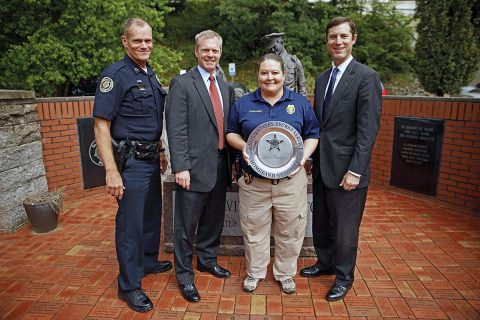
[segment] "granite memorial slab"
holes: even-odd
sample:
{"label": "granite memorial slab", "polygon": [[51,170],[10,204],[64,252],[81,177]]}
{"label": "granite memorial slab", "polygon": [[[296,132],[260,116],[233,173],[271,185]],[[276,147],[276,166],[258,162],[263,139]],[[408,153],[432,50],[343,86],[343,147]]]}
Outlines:
{"label": "granite memorial slab", "polygon": [[395,117],[395,123],[390,184],[394,186],[421,193],[434,196],[437,194],[437,190],[444,132],[444,120],[430,119],[407,117]]}
{"label": "granite memorial slab", "polygon": [[79,139],[81,163],[82,165],[82,172],[84,189],[94,188],[95,187],[105,185],[105,170],[102,162],[98,154],[94,133],[94,117],[87,117],[85,118],[77,118],[77,124]]}

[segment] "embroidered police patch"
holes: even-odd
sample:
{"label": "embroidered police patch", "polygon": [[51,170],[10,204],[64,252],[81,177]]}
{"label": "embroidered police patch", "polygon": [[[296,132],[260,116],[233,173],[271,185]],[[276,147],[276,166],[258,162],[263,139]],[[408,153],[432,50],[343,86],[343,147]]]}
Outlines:
{"label": "embroidered police patch", "polygon": [[291,104],[286,107],[286,111],[288,114],[292,114],[295,113],[295,106]]}
{"label": "embroidered police patch", "polygon": [[104,93],[108,92],[112,90],[114,86],[114,84],[113,80],[109,77],[105,77],[101,79],[100,86],[99,88],[102,93]]}

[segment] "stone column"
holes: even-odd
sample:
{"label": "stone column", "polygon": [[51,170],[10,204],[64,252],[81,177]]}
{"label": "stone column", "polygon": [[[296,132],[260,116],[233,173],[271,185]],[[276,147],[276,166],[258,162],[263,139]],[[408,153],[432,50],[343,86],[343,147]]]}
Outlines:
{"label": "stone column", "polygon": [[34,91],[0,90],[0,231],[13,231],[28,221],[22,203],[25,197],[37,193],[44,192],[48,190],[42,153],[42,146],[40,132],[40,124],[36,110],[35,95]]}

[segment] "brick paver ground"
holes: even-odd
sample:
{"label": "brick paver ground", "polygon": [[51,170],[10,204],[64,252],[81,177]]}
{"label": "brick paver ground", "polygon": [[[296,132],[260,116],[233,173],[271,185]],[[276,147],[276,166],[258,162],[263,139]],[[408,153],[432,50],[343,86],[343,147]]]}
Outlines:
{"label": "brick paver ground", "polygon": [[[269,276],[253,294],[244,293],[241,288],[245,267],[245,258],[235,256],[219,256],[220,264],[229,268],[233,275],[228,280],[218,279],[206,273],[197,273],[196,284],[202,298],[200,304],[187,303],[179,293],[173,272],[145,277],[143,285],[155,305],[154,311],[144,314],[136,314],[117,298],[116,278],[117,270],[114,242],[114,217],[116,206],[112,199],[104,195],[92,197],[70,204],[61,217],[61,225],[53,232],[41,235],[33,234],[28,225],[13,233],[0,233],[0,319],[252,319],[379,319],[383,318],[424,319],[480,319],[480,218],[433,202],[373,186],[370,191],[362,226],[354,287],[345,300],[329,303],[323,297],[333,282],[333,276],[309,279],[296,276],[298,292],[293,295],[283,294],[269,271]],[[299,258],[299,269],[314,262],[313,258]],[[161,252],[161,259],[172,259],[172,255]]]}

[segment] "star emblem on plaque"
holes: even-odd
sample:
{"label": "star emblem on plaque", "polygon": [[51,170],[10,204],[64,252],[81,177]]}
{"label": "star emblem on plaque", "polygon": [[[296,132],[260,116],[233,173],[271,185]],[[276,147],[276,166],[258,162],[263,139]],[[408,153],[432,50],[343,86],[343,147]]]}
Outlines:
{"label": "star emblem on plaque", "polygon": [[280,151],[279,145],[285,141],[277,139],[276,135],[275,133],[273,139],[267,140],[269,139],[265,140],[270,144],[270,146],[269,150],[271,150],[275,148],[279,151]]}
{"label": "star emblem on plaque", "polygon": [[270,121],[260,125],[252,131],[247,141],[246,152],[250,158],[250,165],[254,171],[264,177],[272,179],[278,179],[286,177],[299,166],[303,156],[304,148],[302,137],[294,127],[282,121]]}

